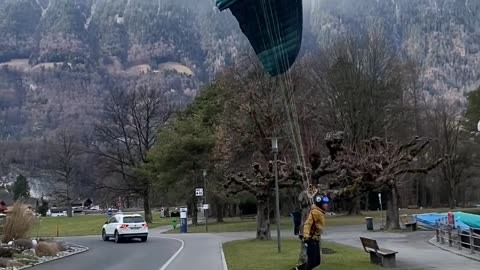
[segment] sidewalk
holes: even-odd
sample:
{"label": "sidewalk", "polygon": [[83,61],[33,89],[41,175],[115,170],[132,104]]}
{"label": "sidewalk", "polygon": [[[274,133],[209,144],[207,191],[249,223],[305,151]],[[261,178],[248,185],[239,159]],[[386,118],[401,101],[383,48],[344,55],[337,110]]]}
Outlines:
{"label": "sidewalk", "polygon": [[376,239],[380,247],[398,251],[397,258],[398,267],[418,267],[426,269],[456,270],[460,269],[465,270],[476,270],[480,269],[480,262],[451,253],[433,246],[428,242],[434,233],[430,231],[420,231],[409,233],[395,233],[358,231],[350,231],[343,228],[333,228],[327,231],[323,239],[330,241],[355,247],[362,248],[359,238],[361,236]]}

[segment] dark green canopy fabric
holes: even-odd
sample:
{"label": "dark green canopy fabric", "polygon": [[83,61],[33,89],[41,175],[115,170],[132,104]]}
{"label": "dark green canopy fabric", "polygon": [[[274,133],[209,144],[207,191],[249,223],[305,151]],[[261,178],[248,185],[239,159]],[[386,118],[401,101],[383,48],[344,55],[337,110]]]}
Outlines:
{"label": "dark green canopy fabric", "polygon": [[276,76],[285,73],[294,63],[299,53],[302,39],[303,19],[303,15],[302,0],[217,0],[217,7],[221,10],[230,9],[233,14],[239,23],[241,29],[247,37],[266,71],[272,76]]}

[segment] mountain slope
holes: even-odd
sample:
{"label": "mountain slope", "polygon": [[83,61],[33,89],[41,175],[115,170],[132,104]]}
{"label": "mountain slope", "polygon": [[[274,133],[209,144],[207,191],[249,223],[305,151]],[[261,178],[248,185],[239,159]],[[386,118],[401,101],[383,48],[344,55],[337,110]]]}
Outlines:
{"label": "mountain slope", "polygon": [[[70,106],[73,99],[75,104],[98,102],[93,108],[100,106],[109,81],[124,80],[160,88],[176,98],[178,103],[188,102],[195,94],[201,84],[211,79],[226,66],[234,64],[241,55],[251,50],[236,21],[229,11],[220,12],[214,8],[214,0],[0,0],[0,70],[1,76],[11,78],[0,85],[2,115],[10,115],[14,109],[23,112],[24,116],[12,130],[3,136],[37,137],[46,135],[57,127],[60,123],[53,125],[51,120],[61,117],[69,120],[57,106],[80,110],[80,106]],[[390,41],[403,57],[415,59],[422,67],[421,80],[425,91],[433,95],[447,95],[455,99],[463,99],[464,93],[478,86],[480,82],[480,23],[480,1],[468,0],[304,0],[305,22],[303,52],[331,44],[334,39],[350,31],[362,35],[366,34],[367,25],[373,21],[381,22]],[[43,127],[30,132],[33,119],[36,127]],[[20,83],[12,84],[11,79]]]}

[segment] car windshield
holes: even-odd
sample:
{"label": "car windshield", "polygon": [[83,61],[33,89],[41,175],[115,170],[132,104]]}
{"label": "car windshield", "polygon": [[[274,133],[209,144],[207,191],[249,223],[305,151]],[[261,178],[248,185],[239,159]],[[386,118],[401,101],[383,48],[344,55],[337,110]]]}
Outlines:
{"label": "car windshield", "polygon": [[124,217],[123,220],[124,223],[141,223],[145,222],[143,218],[144,217],[138,216],[130,216],[128,217]]}

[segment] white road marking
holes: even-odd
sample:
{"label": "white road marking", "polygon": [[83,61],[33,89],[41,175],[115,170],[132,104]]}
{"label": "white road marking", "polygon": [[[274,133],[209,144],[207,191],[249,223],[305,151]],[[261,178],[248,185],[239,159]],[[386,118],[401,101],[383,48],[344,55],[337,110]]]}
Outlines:
{"label": "white road marking", "polygon": [[221,254],[221,256],[223,267],[224,270],[228,270],[228,265],[227,265],[225,257],[223,248],[223,244],[220,244]]}
{"label": "white road marking", "polygon": [[181,246],[173,256],[158,270],[166,270],[167,268],[176,258],[182,251],[184,248],[184,244],[185,244],[183,240],[175,238],[165,237],[156,237],[154,238],[168,239],[178,241],[181,243]]}

